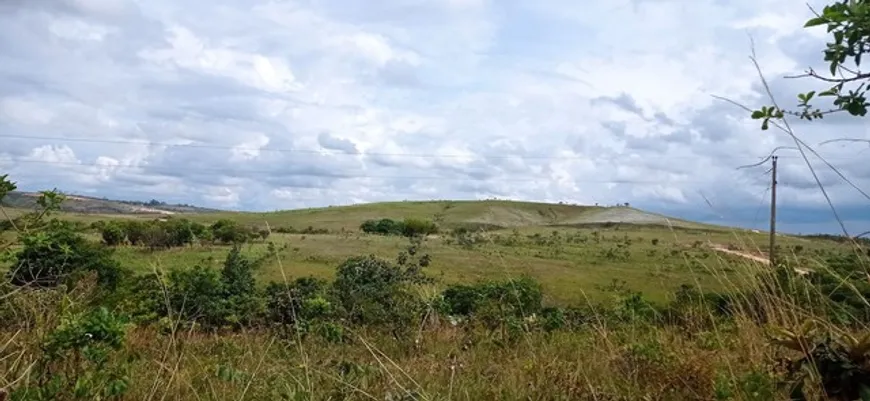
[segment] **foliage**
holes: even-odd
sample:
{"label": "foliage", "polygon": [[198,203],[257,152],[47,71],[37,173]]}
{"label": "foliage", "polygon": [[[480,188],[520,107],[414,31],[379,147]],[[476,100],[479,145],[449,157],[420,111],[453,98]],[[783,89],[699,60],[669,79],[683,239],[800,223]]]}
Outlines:
{"label": "foliage", "polygon": [[398,221],[387,218],[383,218],[379,220],[367,220],[362,223],[360,227],[362,232],[384,235],[390,235],[411,237],[424,236],[438,232],[437,224],[430,220],[411,218],[407,218],[402,221]]}
{"label": "foliage", "polygon": [[[870,51],[870,0],[838,0],[824,7],[821,13],[806,21],[804,28],[825,26],[830,39],[823,51],[824,59],[829,65],[830,78],[810,69],[802,77],[810,77],[832,85],[827,89],[820,92],[812,91],[798,94],[798,111],[785,110],[774,106],[766,106],[752,112],[752,118],[762,120],[762,129],[768,129],[770,119],[781,119],[785,115],[794,115],[806,120],[821,119],[827,114],[844,111],[853,116],[866,116],[868,104],[866,96],[869,73],[859,72],[863,56]],[[828,97],[832,99],[833,109],[824,111],[810,103],[814,97]]]}
{"label": "foliage", "polygon": [[218,271],[206,266],[199,264],[190,269],[176,269],[169,273],[169,298],[171,309],[190,322],[196,320],[206,327],[213,328],[228,326],[235,326],[252,322],[261,313],[262,301],[256,291],[253,274],[254,264],[240,254],[240,247],[234,246],[227,256],[222,269]]}
{"label": "foliage", "polygon": [[854,253],[829,255],[825,260],[824,267],[805,274],[797,274],[791,266],[785,265],[778,266],[775,271],[775,287],[787,290],[794,302],[809,311],[827,316],[836,321],[845,324],[855,324],[870,323],[870,282],[866,274],[866,261]]}
{"label": "foliage", "polygon": [[239,224],[238,222],[227,219],[220,219],[211,225],[211,230],[215,240],[225,243],[231,244],[234,243],[245,243],[250,237],[252,230]]}
{"label": "foliage", "polygon": [[343,315],[352,323],[360,324],[384,325],[397,329],[407,328],[419,312],[419,300],[409,291],[409,287],[421,279],[420,273],[412,269],[405,270],[386,261],[370,255],[349,258],[337,268],[333,289],[335,297]]}
{"label": "foliage", "polygon": [[[501,281],[486,281],[471,285],[453,285],[444,290],[442,307],[445,314],[465,316],[484,325],[488,330],[499,330],[502,337],[508,340],[516,339],[519,334],[529,329],[527,325],[528,319],[534,316],[542,310],[542,291],[539,283],[528,277],[524,276],[520,278]],[[548,309],[544,315],[544,328],[550,330],[563,327],[568,323],[562,311]]]}
{"label": "foliage", "polygon": [[14,256],[14,263],[8,274],[10,280],[14,285],[56,286],[76,272],[93,271],[97,273],[101,284],[112,289],[121,277],[122,270],[118,262],[112,259],[112,250],[90,242],[76,232],[70,223],[52,219],[44,230],[20,233],[19,241],[23,246]]}
{"label": "foliage", "polygon": [[262,302],[257,293],[256,284],[253,273],[256,266],[253,262],[242,256],[240,248],[237,244],[231,250],[227,256],[221,271],[221,279],[226,305],[226,315],[224,319],[228,322],[234,324],[245,324],[250,322],[261,313]]}
{"label": "foliage", "polygon": [[410,218],[405,218],[401,225],[402,229],[402,234],[407,237],[424,236],[437,233],[438,229],[435,223],[429,220]]}
{"label": "foliage", "polygon": [[109,246],[115,246],[123,244],[126,240],[126,234],[122,226],[116,222],[108,222],[101,226],[101,235],[104,243]]}
{"label": "foliage", "polygon": [[49,333],[43,347],[44,352],[32,372],[29,384],[14,389],[10,395],[11,400],[28,401],[66,399],[117,399],[122,398],[129,386],[128,363],[112,361],[124,344],[126,333],[126,322],[120,317],[111,313],[105,308],[98,308],[62,321],[61,325]]}
{"label": "foliage", "polygon": [[870,399],[870,333],[865,333],[861,338],[846,334],[835,334],[821,326],[816,321],[808,320],[800,327],[793,331],[779,328],[773,333],[773,343],[799,353],[798,357],[787,361],[788,377],[790,381],[792,399],[799,400],[807,399],[806,391],[813,386],[814,377],[818,378],[828,399],[845,401]]}
{"label": "foliage", "polygon": [[311,277],[301,277],[288,284],[273,282],[268,284],[265,290],[267,315],[270,322],[291,326],[329,315],[332,307],[329,297],[329,284],[324,280]]}

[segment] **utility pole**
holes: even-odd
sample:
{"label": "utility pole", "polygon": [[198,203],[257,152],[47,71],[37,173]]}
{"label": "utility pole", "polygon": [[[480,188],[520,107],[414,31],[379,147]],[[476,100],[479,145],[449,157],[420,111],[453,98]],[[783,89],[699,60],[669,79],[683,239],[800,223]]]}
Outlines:
{"label": "utility pole", "polygon": [[770,223],[769,261],[771,266],[775,266],[775,252],[776,220],[776,196],[777,174],[777,156],[772,156],[772,165],[771,200]]}

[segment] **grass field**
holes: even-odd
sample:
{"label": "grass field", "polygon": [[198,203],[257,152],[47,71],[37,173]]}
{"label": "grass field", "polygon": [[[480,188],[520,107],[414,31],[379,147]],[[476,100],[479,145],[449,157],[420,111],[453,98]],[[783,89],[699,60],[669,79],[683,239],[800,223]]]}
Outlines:
{"label": "grass field", "polygon": [[[380,400],[576,399],[587,400],[785,400],[788,392],[780,358],[796,355],[771,345],[768,332],[771,326],[796,330],[815,313],[795,304],[791,288],[778,288],[774,294],[763,294],[757,310],[726,315],[701,299],[675,299],[675,291],[684,283],[704,294],[753,294],[772,268],[750,257],[766,257],[768,238],[764,233],[700,224],[648,214],[627,207],[607,208],[496,201],[474,202],[404,202],[266,213],[212,213],[176,215],[206,224],[226,219],[260,227],[329,230],[321,234],[278,233],[242,245],[242,254],[254,261],[263,257],[254,274],[258,287],[308,276],[334,280],[339,264],[352,257],[371,254],[392,261],[411,244],[408,238],[361,233],[358,226],[367,219],[429,218],[438,221],[442,231],[426,237],[417,253],[432,256],[423,271],[436,279],[434,291],[427,286],[414,287],[414,295],[426,300],[453,284],[493,283],[528,275],[541,285],[544,306],[567,312],[578,306],[582,313],[551,329],[536,315],[517,320],[504,314],[494,323],[485,315],[512,303],[503,298],[490,309],[459,323],[432,308],[410,326],[411,337],[397,336],[389,324],[352,324],[343,317],[322,321],[311,318],[305,335],[267,324],[203,330],[172,314],[113,333],[114,318],[92,312],[106,294],[86,283],[67,291],[25,291],[0,287],[0,317],[11,323],[0,330],[0,391],[29,387],[45,390],[54,371],[64,372],[65,393],[120,391],[118,399],[289,400],[375,399]],[[113,247],[113,258],[139,274],[204,265],[221,272],[232,246],[200,243],[164,250],[125,245]],[[824,256],[854,252],[852,245],[785,235],[778,237],[779,258],[793,268],[825,270]],[[124,343],[107,351],[110,358],[99,363],[85,362],[94,343],[74,336],[92,332],[124,337]],[[97,221],[166,218],[158,215],[96,215],[61,213],[59,218],[89,224]],[[123,292],[141,305],[170,304],[171,287],[153,295]],[[44,367],[46,344],[57,344],[57,340],[74,351]],[[861,334],[863,329],[841,324],[826,316],[814,315],[832,331]],[[98,232],[83,227],[79,232],[94,242],[102,240]],[[649,314],[645,301],[674,315]],[[210,297],[206,280],[192,296]],[[118,299],[111,301],[122,310],[139,310]],[[643,295],[636,299],[613,289],[627,289]],[[808,399],[824,399],[811,388]],[[35,395],[32,400],[67,398]],[[315,299],[315,306],[339,301]],[[7,231],[2,239],[14,241],[16,236]],[[760,309],[768,320],[756,320]],[[17,217],[24,211],[6,210]]]}
{"label": "grass field", "polygon": [[[265,213],[242,213],[228,212],[178,215],[207,224],[223,219],[273,228],[288,227],[299,229],[311,226],[330,230],[330,234],[301,235],[273,233],[267,241],[256,241],[245,246],[245,253],[254,256],[265,254],[268,241],[278,247],[281,267],[276,259],[269,259],[257,276],[262,283],[307,275],[331,279],[335,267],[349,257],[368,253],[392,260],[407,246],[407,240],[400,237],[370,235],[359,232],[359,225],[367,219],[437,218],[441,223],[443,233],[426,238],[424,250],[432,256],[432,264],[426,271],[446,284],[529,275],[542,283],[550,301],[556,304],[571,304],[600,299],[600,288],[618,280],[660,302],[682,283],[717,291],[739,284],[730,280],[731,274],[747,267],[745,258],[712,250],[716,245],[763,256],[767,250],[768,236],[747,230],[707,225],[645,214],[639,224],[614,223],[608,224],[596,223],[596,217],[604,214],[617,220],[628,211],[634,219],[638,213],[633,209],[621,207],[611,208],[502,201],[437,201],[433,202],[398,202]],[[230,246],[213,245],[195,246],[153,252],[140,247],[119,246],[115,251],[122,264],[140,272],[205,264],[220,265]],[[844,247],[831,242],[782,236],[779,243],[786,257],[800,259],[800,265],[811,265],[814,251]],[[61,218],[88,223],[100,220],[167,218],[154,215],[98,215],[63,213]],[[486,228],[472,246],[461,246],[450,236],[450,229],[456,227]],[[795,245],[803,248],[799,255],[794,254]],[[92,239],[99,242],[98,234],[90,234]]]}

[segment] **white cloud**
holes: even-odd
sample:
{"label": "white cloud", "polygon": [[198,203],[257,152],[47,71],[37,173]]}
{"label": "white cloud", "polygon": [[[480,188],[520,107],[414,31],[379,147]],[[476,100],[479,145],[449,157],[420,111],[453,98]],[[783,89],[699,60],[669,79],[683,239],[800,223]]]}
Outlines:
{"label": "white cloud", "polygon": [[[757,203],[767,184],[763,168],[736,170],[791,140],[773,131],[764,132],[740,109],[711,97],[720,94],[756,106],[765,101],[749,56],[749,34],[753,35],[760,62],[776,93],[787,103],[805,83],[778,78],[820,61],[824,32],[800,28],[810,12],[785,0],[614,1],[583,4],[569,1],[409,0],[360,2],[254,1],[191,2],[106,0],[65,0],[63,5],[19,3],[17,12],[0,15],[0,39],[0,59],[0,161],[29,160],[28,165],[4,162],[4,168],[30,186],[69,185],[65,190],[259,210],[381,200],[491,197],[610,204],[617,202],[690,216],[708,214],[707,200],[731,214],[729,222],[747,218],[736,204]],[[781,207],[809,208],[823,214],[826,207],[801,160],[788,152],[780,160],[782,172]],[[795,127],[811,143],[842,136],[870,138],[862,121],[839,118]],[[861,186],[870,188],[870,173],[856,147],[826,146],[819,149]],[[838,203],[854,205],[867,200],[828,171],[820,174]]]}

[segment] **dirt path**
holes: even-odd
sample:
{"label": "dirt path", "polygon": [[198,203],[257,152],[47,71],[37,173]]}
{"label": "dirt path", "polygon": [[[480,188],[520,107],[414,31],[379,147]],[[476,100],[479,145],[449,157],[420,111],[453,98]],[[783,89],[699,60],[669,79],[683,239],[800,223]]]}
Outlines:
{"label": "dirt path", "polygon": [[753,260],[764,264],[769,265],[770,261],[767,258],[760,256],[738,251],[728,249],[719,245],[712,245],[712,249],[717,251],[731,254],[743,257],[744,258]]}
{"label": "dirt path", "polygon": [[[720,245],[713,244],[711,247],[715,250],[720,252],[727,253],[743,257],[744,258],[756,261],[761,263],[765,265],[769,265],[770,263],[769,259],[765,257],[760,256],[738,251],[728,249]],[[801,275],[805,275],[810,273],[811,271],[804,268],[793,267],[793,270],[797,273]]]}

